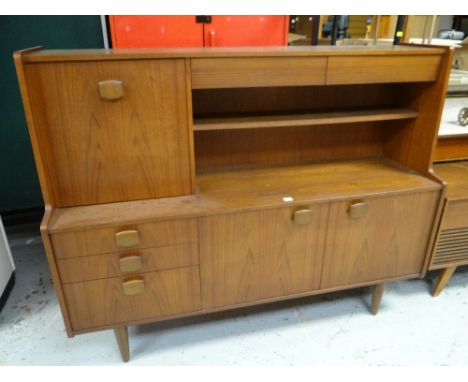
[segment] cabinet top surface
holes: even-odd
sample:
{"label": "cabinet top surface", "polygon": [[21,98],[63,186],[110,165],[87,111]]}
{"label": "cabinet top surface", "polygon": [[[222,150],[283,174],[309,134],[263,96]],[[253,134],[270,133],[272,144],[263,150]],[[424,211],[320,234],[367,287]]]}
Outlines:
{"label": "cabinet top surface", "polygon": [[48,228],[50,232],[71,231],[85,227],[121,224],[123,222],[141,222],[147,220],[190,217],[242,211],[263,208],[275,208],[341,200],[353,198],[382,196],[412,192],[428,191],[440,189],[440,185],[384,157],[372,157],[353,160],[323,162],[299,165],[277,166],[267,166],[263,168],[250,168],[208,172],[197,175],[197,194],[186,196],[65,208],[55,210]]}
{"label": "cabinet top surface", "polygon": [[452,201],[464,199],[468,199],[468,161],[459,161],[461,162],[445,163],[435,164],[434,169],[437,175],[438,175],[448,183],[446,196],[448,200],[452,200]]}
{"label": "cabinet top surface", "polygon": [[430,46],[426,47],[400,45],[387,47],[375,46],[327,46],[273,47],[250,47],[228,48],[166,48],[150,49],[144,48],[122,49],[90,49],[68,50],[50,50],[40,49],[29,51],[25,50],[23,60],[27,62],[68,61],[77,61],[123,59],[179,58],[239,57],[297,57],[320,56],[389,55],[426,55],[443,54],[447,48]]}

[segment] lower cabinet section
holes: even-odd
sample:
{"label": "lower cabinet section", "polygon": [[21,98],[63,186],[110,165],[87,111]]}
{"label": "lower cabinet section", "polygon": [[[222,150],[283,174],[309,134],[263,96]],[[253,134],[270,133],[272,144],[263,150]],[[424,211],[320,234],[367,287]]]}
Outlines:
{"label": "lower cabinet section", "polygon": [[73,330],[85,330],[107,325],[119,324],[149,318],[153,318],[201,310],[199,270],[198,266],[187,267],[147,273],[125,277],[111,278],[68,284],[63,285],[66,301],[69,311]]}
{"label": "lower cabinet section", "polygon": [[205,217],[200,219],[200,255],[203,297],[203,307],[207,309],[257,300],[289,295],[319,288],[328,210],[328,203],[298,208],[285,208]]}
{"label": "lower cabinet section", "polygon": [[[421,273],[427,249],[427,245],[433,222],[435,212],[438,204],[439,192],[426,192],[370,199],[353,203],[346,201],[331,204],[321,286],[323,289],[350,284]],[[354,207],[362,212],[356,214],[352,212]]]}

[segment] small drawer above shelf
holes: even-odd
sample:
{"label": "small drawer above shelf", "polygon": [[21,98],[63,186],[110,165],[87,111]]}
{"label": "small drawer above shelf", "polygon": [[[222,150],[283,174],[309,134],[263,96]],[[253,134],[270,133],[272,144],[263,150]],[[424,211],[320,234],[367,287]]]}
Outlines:
{"label": "small drawer above shelf", "polygon": [[324,125],[365,122],[408,119],[413,119],[417,117],[417,112],[411,109],[403,108],[383,108],[379,109],[342,111],[331,112],[291,114],[236,117],[194,118],[194,131],[200,131],[219,130],[242,129],[271,128],[293,126],[301,126]]}

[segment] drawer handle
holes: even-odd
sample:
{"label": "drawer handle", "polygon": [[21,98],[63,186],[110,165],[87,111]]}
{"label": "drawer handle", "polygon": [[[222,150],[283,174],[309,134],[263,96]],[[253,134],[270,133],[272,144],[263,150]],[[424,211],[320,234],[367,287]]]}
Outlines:
{"label": "drawer handle", "polygon": [[119,260],[119,264],[121,272],[133,272],[141,270],[142,266],[142,260],[141,256],[137,255],[123,255]]}
{"label": "drawer handle", "polygon": [[312,210],[310,209],[301,209],[296,211],[295,211],[293,215],[293,220],[294,224],[299,225],[305,225],[310,223],[312,215]]}
{"label": "drawer handle", "polygon": [[348,214],[351,219],[358,219],[364,216],[366,213],[368,209],[368,204],[364,202],[355,202],[350,206],[348,210]]}
{"label": "drawer handle", "polygon": [[123,98],[124,94],[123,81],[117,80],[106,80],[98,83],[99,93],[101,98],[105,100],[117,100]]}
{"label": "drawer handle", "polygon": [[128,248],[137,246],[139,243],[139,238],[138,231],[136,230],[125,230],[123,231],[117,232],[115,235],[116,245],[121,248]]}
{"label": "drawer handle", "polygon": [[123,292],[126,296],[134,296],[143,293],[145,289],[145,284],[143,278],[139,277],[138,278],[134,278],[125,280],[122,284],[122,288]]}

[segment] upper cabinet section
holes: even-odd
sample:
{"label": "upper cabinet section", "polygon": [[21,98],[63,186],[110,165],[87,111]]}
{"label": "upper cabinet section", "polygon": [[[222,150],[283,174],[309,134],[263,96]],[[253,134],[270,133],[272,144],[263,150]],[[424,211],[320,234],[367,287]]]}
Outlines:
{"label": "upper cabinet section", "polygon": [[24,64],[24,70],[35,129],[50,191],[49,198],[59,207],[93,204],[191,194],[192,188],[189,117],[185,59],[169,59],[165,60],[124,60],[77,62],[63,62]]}

